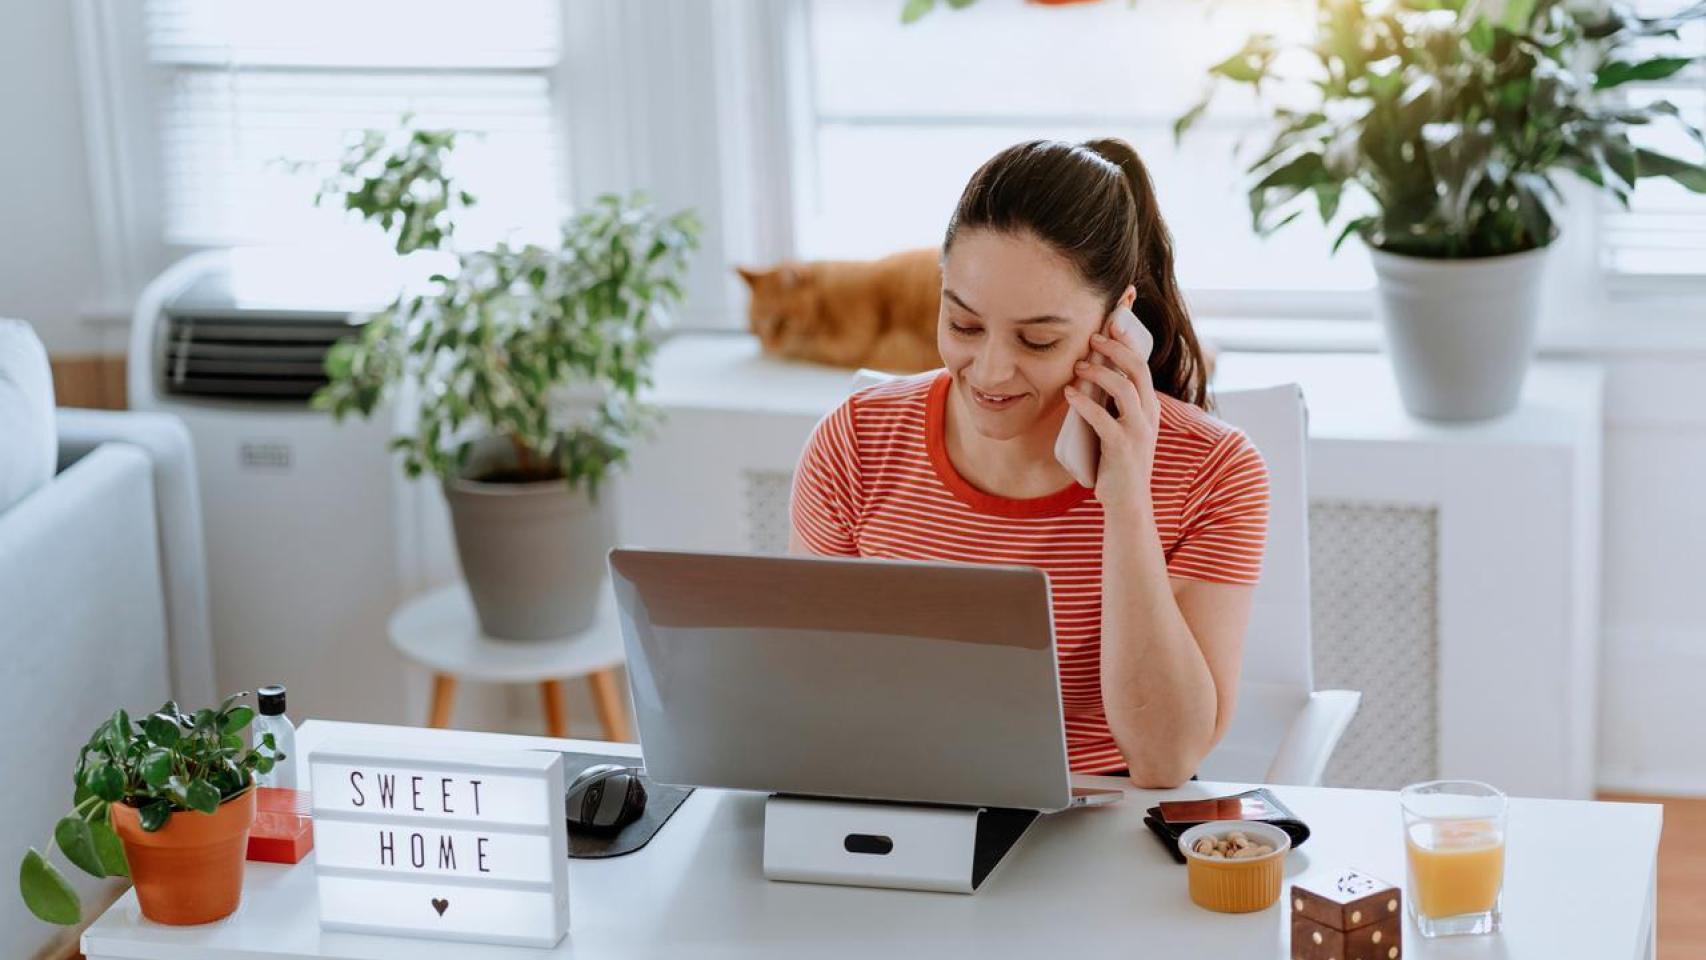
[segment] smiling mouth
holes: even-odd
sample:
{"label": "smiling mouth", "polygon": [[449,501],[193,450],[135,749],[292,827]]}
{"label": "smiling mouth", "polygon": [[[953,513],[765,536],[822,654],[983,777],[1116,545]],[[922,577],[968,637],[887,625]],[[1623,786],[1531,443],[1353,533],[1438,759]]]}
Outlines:
{"label": "smiling mouth", "polygon": [[1023,394],[1007,394],[989,393],[968,385],[974,399],[980,406],[993,409],[1000,409],[1011,405],[1022,398]]}

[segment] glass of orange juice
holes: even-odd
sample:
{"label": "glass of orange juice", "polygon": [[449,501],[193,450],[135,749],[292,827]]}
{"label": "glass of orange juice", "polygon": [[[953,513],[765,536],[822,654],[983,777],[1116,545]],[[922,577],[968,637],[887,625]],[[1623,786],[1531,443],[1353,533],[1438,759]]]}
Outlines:
{"label": "glass of orange juice", "polygon": [[1474,781],[1442,780],[1410,785],[1400,792],[1407,847],[1409,909],[1423,937],[1493,933],[1500,928],[1506,828],[1506,797],[1493,786]]}

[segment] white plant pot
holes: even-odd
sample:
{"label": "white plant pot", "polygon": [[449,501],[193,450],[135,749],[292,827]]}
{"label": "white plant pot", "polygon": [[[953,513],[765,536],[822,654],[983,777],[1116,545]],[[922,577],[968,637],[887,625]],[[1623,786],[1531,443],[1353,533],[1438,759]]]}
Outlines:
{"label": "white plant pot", "polygon": [[1377,276],[1385,337],[1403,403],[1412,415],[1433,420],[1464,421],[1494,418],[1515,409],[1534,349],[1540,285],[1549,247],[1498,257],[1453,260],[1411,257],[1370,249]]}
{"label": "white plant pot", "polygon": [[[443,486],[454,529],[458,556],[483,632],[494,639],[524,641],[557,639],[577,633],[590,623],[606,576],[606,557],[614,542],[614,513],[605,496],[595,500],[582,491],[572,491],[564,480],[524,483],[490,483],[473,480],[491,466],[493,456],[476,453],[464,477],[445,479]],[[504,444],[494,446],[500,460]]]}

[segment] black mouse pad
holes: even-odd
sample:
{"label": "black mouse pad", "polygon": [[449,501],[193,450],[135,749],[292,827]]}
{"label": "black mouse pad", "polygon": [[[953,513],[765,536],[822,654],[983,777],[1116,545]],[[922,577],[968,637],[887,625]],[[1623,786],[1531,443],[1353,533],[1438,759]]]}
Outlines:
{"label": "black mouse pad", "polygon": [[[694,790],[690,788],[659,784],[642,773],[640,779],[647,792],[646,807],[640,818],[613,834],[603,835],[580,833],[571,825],[568,832],[569,857],[580,859],[598,859],[624,855],[644,847]],[[591,766],[602,763],[614,763],[632,767],[635,761],[634,757],[567,752],[561,752],[564,759],[564,778],[565,788],[582,771]]]}

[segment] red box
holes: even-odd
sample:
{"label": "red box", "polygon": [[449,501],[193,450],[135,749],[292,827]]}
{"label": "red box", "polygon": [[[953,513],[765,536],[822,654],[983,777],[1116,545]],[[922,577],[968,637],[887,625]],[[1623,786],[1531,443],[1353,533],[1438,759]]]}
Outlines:
{"label": "red box", "polygon": [[246,859],[253,861],[293,864],[301,861],[313,847],[313,839],[310,797],[307,792],[275,787],[258,787],[257,792],[257,813],[249,835]]}

